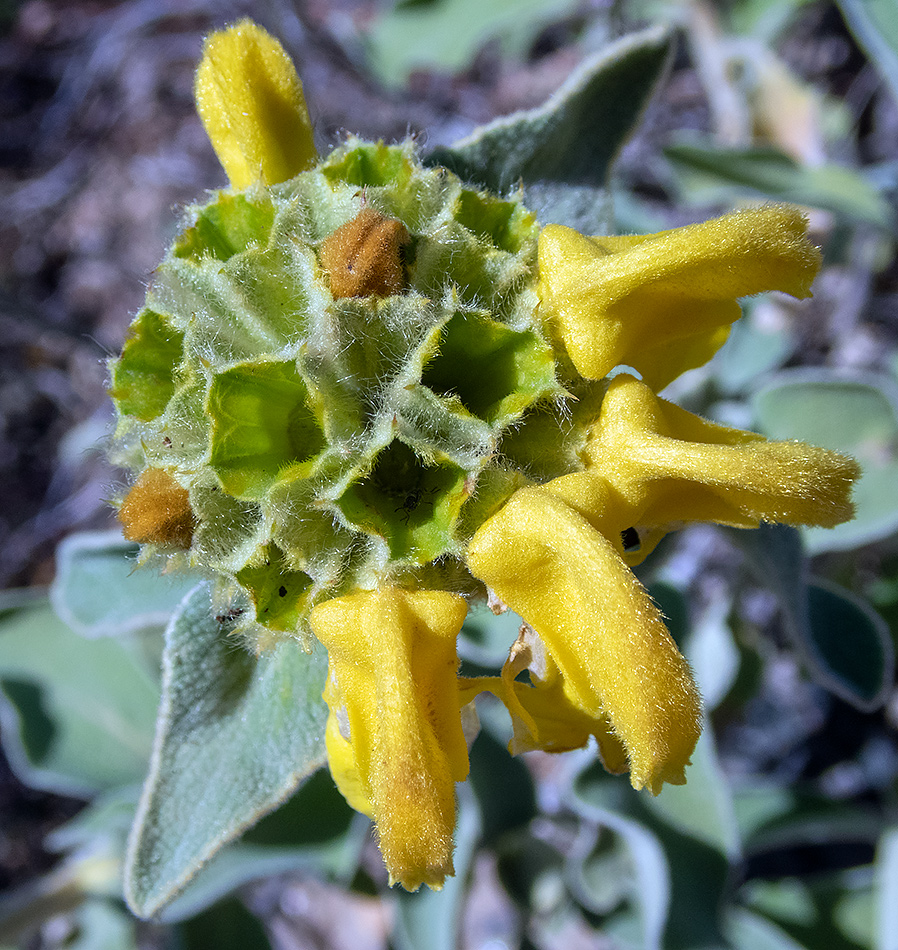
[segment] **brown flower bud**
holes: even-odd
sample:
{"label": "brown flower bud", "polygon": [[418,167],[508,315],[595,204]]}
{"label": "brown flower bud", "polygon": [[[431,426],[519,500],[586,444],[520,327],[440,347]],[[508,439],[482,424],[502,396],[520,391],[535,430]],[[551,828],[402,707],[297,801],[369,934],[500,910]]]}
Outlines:
{"label": "brown flower bud", "polygon": [[355,218],[338,228],[323,242],[320,252],[321,264],[329,276],[331,292],[335,298],[366,296],[389,296],[401,292],[405,285],[405,276],[401,253],[401,247],[411,239],[402,222],[388,218],[371,208],[363,208]]}
{"label": "brown flower bud", "polygon": [[196,520],[190,506],[188,493],[164,469],[150,468],[144,471],[123,500],[117,516],[123,525],[125,539],[136,542],[178,547],[184,549],[190,548]]}

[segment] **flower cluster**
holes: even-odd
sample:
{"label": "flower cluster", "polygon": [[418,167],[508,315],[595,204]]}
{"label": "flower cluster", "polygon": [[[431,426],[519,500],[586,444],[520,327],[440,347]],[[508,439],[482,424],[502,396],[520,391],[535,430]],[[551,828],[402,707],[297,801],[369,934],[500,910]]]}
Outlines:
{"label": "flower cluster", "polygon": [[[631,572],[669,531],[700,520],[750,529],[765,521],[832,526],[851,517],[850,488],[859,471],[853,460],[799,442],[777,442],[701,419],[657,395],[671,380],[711,359],[740,313],[737,297],[775,289],[806,298],[820,261],[799,211],[779,205],[745,210],[702,224],[652,235],[589,237],[555,224],[541,229],[516,195],[494,196],[420,163],[413,146],[350,141],[319,159],[299,79],[281,45],[249,20],[208,38],[195,84],[199,112],[232,186],[195,209],[159,270],[121,357],[112,364],[112,393],[119,409],[118,458],[140,475],[119,508],[126,535],[152,554],[205,569],[222,579],[220,591],[243,591],[254,609],[239,624],[250,645],[261,650],[276,636],[316,636],[328,652],[326,745],[332,775],[351,806],[373,817],[392,882],[439,887],[452,868],[456,784],[468,775],[467,712],[478,693],[491,692],[507,706],[513,725],[512,751],[574,749],[595,738],[605,767],[658,794],[664,782],[681,783],[700,731],[700,700],[690,672],[652,600]],[[459,678],[456,641],[471,600],[488,596],[526,621],[499,676]]]}

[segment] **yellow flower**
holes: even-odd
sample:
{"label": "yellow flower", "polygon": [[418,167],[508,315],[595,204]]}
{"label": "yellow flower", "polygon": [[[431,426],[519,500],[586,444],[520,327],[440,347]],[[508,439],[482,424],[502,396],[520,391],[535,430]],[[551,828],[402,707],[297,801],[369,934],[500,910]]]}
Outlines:
{"label": "yellow flower", "polygon": [[810,286],[820,263],[819,253],[805,238],[806,218],[793,207],[773,205],[733,213],[704,223],[648,235],[586,237],[569,228],[551,224],[542,230],[539,241],[540,294],[545,314],[553,322],[579,374],[599,380],[619,365],[632,366],[656,392],[686,370],[705,364],[727,339],[730,324],[741,315],[736,298],[775,289],[803,298],[810,295]]}
{"label": "yellow flower", "polygon": [[234,188],[243,189],[258,181],[271,185],[287,180],[314,164],[318,157],[313,143],[312,130],[300,80],[291,60],[279,43],[251,20],[244,19],[228,29],[212,34],[206,41],[195,84],[195,96],[199,113],[214,149]]}
{"label": "yellow flower", "polygon": [[[629,553],[628,564],[640,563],[670,529],[683,524],[700,521],[753,529],[763,522],[832,527],[853,517],[850,488],[861,472],[855,461],[840,454],[796,441],[772,442],[757,434],[711,423],[659,397],[644,383],[624,373],[611,380],[598,419],[590,432],[585,451],[587,477],[600,476],[612,491],[620,529],[635,528],[639,536],[640,549]],[[556,490],[560,490],[565,478],[576,480],[585,476],[577,474],[557,480]],[[581,485],[573,494],[587,497]]]}
{"label": "yellow flower", "polygon": [[530,487],[519,490],[505,506],[478,530],[467,549],[468,568],[534,628],[563,678],[565,692],[576,708],[597,721],[606,717],[628,753],[633,787],[647,786],[656,794],[664,781],[680,784],[700,730],[700,701],[687,665],[665,627],[660,612],[616,552],[614,544],[568,504],[545,487]]}
{"label": "yellow flower", "polygon": [[[681,783],[700,730],[699,700],[688,668],[670,637],[658,611],[624,562],[640,563],[666,532],[689,522],[706,521],[747,528],[765,521],[830,526],[851,517],[850,490],[860,468],[847,457],[799,442],[771,442],[758,435],[713,424],[658,398],[648,386],[625,373],[612,379],[585,448],[586,470],[518,491],[503,509],[482,525],[467,548],[468,568],[533,627],[549,658],[548,676],[544,659],[531,667],[532,690],[504,677],[502,687],[482,684],[503,698],[516,721],[516,741],[521,743],[519,721],[530,730],[524,746],[549,750],[582,745],[595,734],[606,765],[614,772],[621,755],[602,730],[623,744],[634,787],[648,786],[656,795],[664,782]],[[639,550],[626,550],[624,537],[635,528]],[[554,696],[554,716],[546,711],[548,696]]]}
{"label": "yellow flower", "polygon": [[[504,702],[511,716],[513,733],[509,748],[512,754],[538,750],[557,753],[584,747],[592,736],[596,739],[605,769],[617,775],[628,770],[627,750],[615,734],[607,714],[591,715],[582,708],[542,641],[533,629],[525,624],[510,651],[500,677],[463,678],[460,682],[461,703],[471,702],[480,692],[491,692]],[[531,680],[529,685],[519,680],[518,675],[526,670]]]}
{"label": "yellow flower", "polygon": [[332,774],[351,805],[374,817],[390,878],[412,891],[424,883],[437,888],[452,871],[452,842],[455,819],[454,782],[465,780],[468,770],[467,746],[461,724],[458,696],[456,640],[468,607],[462,597],[442,591],[405,591],[389,586],[333,599],[316,607],[311,616],[313,632],[328,650],[329,678],[325,696],[332,713],[326,736]]}
{"label": "yellow flower", "polygon": [[[323,161],[307,194],[334,201],[329,228],[302,243],[300,305],[314,310],[322,339],[307,337],[276,366],[267,348],[242,366],[219,369],[203,408],[221,408],[246,381],[263,379],[262,393],[288,393],[289,412],[267,418],[268,399],[253,397],[254,412],[266,425],[246,425],[253,439],[289,444],[290,455],[264,475],[256,500],[279,533],[271,540],[309,603],[362,583],[368,588],[322,600],[310,613],[311,629],[328,651],[326,747],[333,777],[350,805],[374,819],[391,882],[439,887],[452,868],[456,784],[469,773],[463,709],[480,691],[494,692],[512,715],[512,751],[577,749],[595,738],[605,766],[657,794],[665,782],[681,784],[702,725],[699,693],[657,607],[631,571],[671,529],[699,520],[751,528],[764,521],[831,526],[851,517],[850,491],[858,466],[842,456],[796,442],[777,442],[705,421],[656,396],[669,381],[712,358],[740,314],[737,297],[775,289],[806,298],[821,257],[805,237],[806,220],[792,207],[769,206],[654,235],[592,238],[553,224],[539,233],[537,274],[533,267],[534,218],[515,204],[455,183],[446,192],[445,226],[420,234],[403,184],[431,181],[412,150],[356,142],[339,162]],[[204,125],[235,190],[284,183],[317,161],[300,81],[283,48],[248,19],[208,38],[195,92]],[[528,471],[501,466],[502,425],[523,431],[562,390],[552,366],[573,377],[562,347],[580,376],[599,381],[621,366],[636,370],[609,379],[598,411],[580,409],[577,434],[548,466],[561,477],[527,484]],[[424,588],[444,584],[480,597],[491,590],[526,621],[498,677],[459,679],[456,642],[468,605],[459,593]],[[409,350],[430,299],[485,301],[490,282],[520,291],[514,326],[499,302],[482,315],[466,304]],[[247,289],[252,343],[281,327],[288,294],[268,270]],[[209,528],[187,503],[186,492],[159,468],[181,498],[181,547]],[[240,289],[260,253],[237,252],[221,269]],[[267,559],[236,574],[241,584],[260,573],[278,590]],[[364,549],[366,567],[333,579],[330,564],[345,565]],[[370,198],[355,179],[363,166],[384,208],[363,206]],[[258,309],[255,288],[279,290],[269,311]],[[122,509],[135,522],[142,497],[140,482]],[[425,264],[433,269],[433,291],[414,284]],[[350,465],[343,464],[371,433],[381,433]],[[321,483],[306,482],[306,467],[320,466]],[[438,425],[447,428],[438,445],[424,438]],[[514,259],[513,272],[492,269],[498,259]],[[213,427],[213,435],[233,454],[233,443]],[[267,268],[278,262],[277,247],[263,257]],[[538,423],[521,442],[540,442]],[[284,187],[267,193],[287,206]],[[258,247],[255,232],[241,246]]]}

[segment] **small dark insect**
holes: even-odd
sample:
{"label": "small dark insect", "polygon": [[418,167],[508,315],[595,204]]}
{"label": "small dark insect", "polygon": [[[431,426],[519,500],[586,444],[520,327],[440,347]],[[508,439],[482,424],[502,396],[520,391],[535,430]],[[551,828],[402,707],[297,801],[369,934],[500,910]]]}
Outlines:
{"label": "small dark insect", "polygon": [[221,625],[223,625],[234,622],[236,620],[245,612],[243,608],[232,607],[221,613],[215,615],[215,621]]}
{"label": "small dark insect", "polygon": [[434,494],[439,490],[435,487],[426,490],[420,489],[414,489],[407,494],[399,505],[393,510],[396,512],[404,512],[403,523],[407,525],[411,515],[418,507],[422,501],[426,501],[433,509],[433,499],[423,497]]}
{"label": "small dark insect", "polygon": [[281,585],[278,592],[279,596],[283,598],[287,596],[287,590],[285,586]]}

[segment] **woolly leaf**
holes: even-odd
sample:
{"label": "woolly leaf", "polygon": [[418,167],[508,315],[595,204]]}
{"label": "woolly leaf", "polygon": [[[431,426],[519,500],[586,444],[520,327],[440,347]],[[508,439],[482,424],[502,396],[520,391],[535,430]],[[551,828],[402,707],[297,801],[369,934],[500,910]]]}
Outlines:
{"label": "woolly leaf", "polygon": [[198,582],[198,576],[187,572],[162,576],[152,568],[136,569],[138,546],[123,539],[119,531],[74,534],[65,539],[57,550],[57,574],[50,591],[50,599],[59,617],[82,636],[91,637],[111,635],[120,636],[152,627],[165,625],[182,599]]}
{"label": "woolly leaf", "polygon": [[72,795],[86,796],[122,784],[139,782],[144,775],[152,741],[152,726],[159,692],[137,657],[121,642],[109,639],[88,641],[69,630],[43,600],[5,616],[0,624],[0,711],[4,727],[5,749],[20,778],[32,786]]}
{"label": "woolly leaf", "polygon": [[853,456],[862,465],[863,473],[852,494],[857,513],[854,519],[833,529],[807,529],[804,534],[811,552],[848,549],[889,536],[898,528],[898,494],[894,491],[898,480],[898,392],[893,381],[887,377],[869,374],[846,377],[825,369],[784,372],[775,377],[754,396],[753,406],[760,430],[773,439],[799,439]]}
{"label": "woolly leaf", "polygon": [[178,894],[198,870],[216,852],[292,793],[323,761],[326,711],[321,695],[325,676],[324,651],[304,653],[299,644],[288,639],[257,659],[239,649],[213,615],[207,585],[200,585],[188,597],[166,631],[162,702],[153,757],[126,861],[125,892],[132,909],[141,917],[155,914]]}
{"label": "woolly leaf", "polygon": [[[522,180],[525,185],[545,182],[572,187],[604,188],[614,159],[631,132],[668,63],[671,36],[662,28],[653,28],[616,42],[605,51],[585,61],[545,105],[495,120],[449,148],[436,149],[427,160],[432,164],[442,164],[463,177],[495,190],[506,190]],[[594,200],[600,204],[603,200],[599,192],[594,192]]]}

